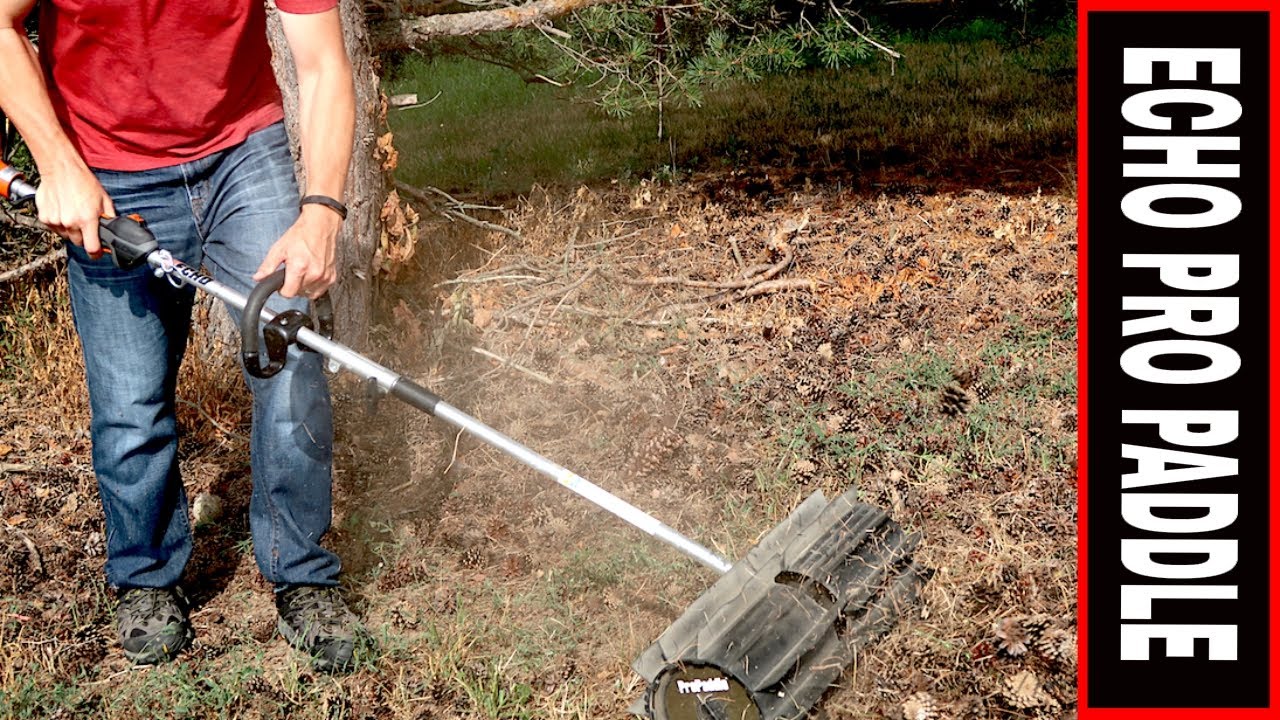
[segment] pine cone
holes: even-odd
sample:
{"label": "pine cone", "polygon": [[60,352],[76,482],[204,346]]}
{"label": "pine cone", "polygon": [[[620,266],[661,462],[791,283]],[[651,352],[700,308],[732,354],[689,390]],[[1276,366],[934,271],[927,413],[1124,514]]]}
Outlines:
{"label": "pine cone", "polygon": [[476,546],[466,549],[463,553],[460,562],[463,567],[474,569],[482,567],[486,564],[487,559],[484,551],[481,547]]}
{"label": "pine cone", "polygon": [[632,466],[636,475],[641,476],[648,476],[662,469],[675,455],[684,444],[684,437],[669,428],[662,428],[658,433],[639,445],[633,455]]}
{"label": "pine cone", "polygon": [[74,676],[84,669],[93,667],[100,663],[106,655],[106,645],[100,634],[91,628],[76,633],[75,641],[64,645],[59,655],[60,663],[63,672],[70,676]]}
{"label": "pine cone", "polygon": [[1068,296],[1069,292],[1066,288],[1060,287],[1055,287],[1049,289],[1037,296],[1033,304],[1038,308],[1045,311],[1057,311]]}
{"label": "pine cone", "polygon": [[919,691],[908,697],[902,704],[902,714],[903,720],[934,720],[939,714],[937,702],[929,692]]}
{"label": "pine cone", "polygon": [[291,705],[286,694],[271,682],[261,675],[257,675],[246,681],[238,694],[240,698],[247,699],[251,702],[282,705]]}
{"label": "pine cone", "polygon": [[1045,632],[1035,643],[1036,650],[1043,656],[1051,661],[1070,664],[1076,662],[1077,649],[1075,635],[1066,629],[1062,628],[1053,628]]}
{"label": "pine cone", "polygon": [[546,347],[539,347],[532,353],[531,363],[535,369],[542,370],[550,370],[556,367],[558,360],[558,353]]}
{"label": "pine cone", "polygon": [[101,556],[105,553],[105,540],[103,532],[95,531],[88,534],[82,548],[86,556],[90,558]]}
{"label": "pine cone", "polygon": [[212,660],[217,658],[225,653],[225,647],[218,647],[199,641],[197,641],[188,652],[190,657],[205,660]]}
{"label": "pine cone", "polygon": [[828,414],[822,421],[822,428],[824,433],[829,437],[841,434],[850,422],[850,418],[846,414],[839,412]]}
{"label": "pine cone", "polygon": [[544,527],[552,522],[553,517],[553,513],[549,507],[544,505],[534,508],[530,519],[533,527],[537,528]]}
{"label": "pine cone", "polygon": [[[1056,622],[1050,615],[1041,614],[1020,618],[1022,625],[1030,637],[1033,641],[1037,640],[1049,629],[1055,626]],[[1030,487],[1034,489],[1034,484]],[[1033,484],[1036,482],[1032,480]]]}
{"label": "pine cone", "polygon": [[807,375],[795,383],[796,392],[800,398],[807,402],[817,402],[823,399],[835,385],[829,375]]}
{"label": "pine cone", "polygon": [[950,385],[942,389],[941,398],[941,411],[947,416],[957,416],[967,412],[972,401],[971,395],[964,389],[957,385]]}
{"label": "pine cone", "polygon": [[818,469],[816,464],[810,460],[806,459],[801,459],[794,462],[791,467],[792,478],[799,484],[803,486],[812,484],[815,479]]}
{"label": "pine cone", "polygon": [[1018,618],[1004,618],[996,621],[993,628],[998,648],[1004,651],[1010,656],[1017,657],[1025,654],[1032,639],[1031,635]]}
{"label": "pine cone", "polygon": [[260,675],[255,675],[246,681],[241,689],[241,693],[248,696],[270,694],[273,689],[271,685],[265,678]]}
{"label": "pine cone", "polygon": [[972,388],[972,392],[973,394],[979,402],[985,402],[991,398],[995,391],[991,384],[983,382],[976,382]]}
{"label": "pine cone", "polygon": [[1045,691],[1038,677],[1032,671],[1023,671],[1014,676],[1005,679],[1005,687],[1002,694],[1012,707],[1019,709],[1047,708],[1056,709],[1060,707],[1058,701]]}

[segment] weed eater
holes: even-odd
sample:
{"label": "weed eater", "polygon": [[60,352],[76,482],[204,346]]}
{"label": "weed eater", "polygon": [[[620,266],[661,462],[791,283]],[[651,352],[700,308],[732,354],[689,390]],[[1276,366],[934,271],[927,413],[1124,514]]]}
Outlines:
{"label": "weed eater", "polygon": [[[850,664],[857,649],[893,624],[931,574],[910,559],[919,537],[904,531],[881,510],[856,501],[852,490],[830,501],[815,492],[734,565],[645,512],[451,406],[429,390],[330,339],[324,323],[297,311],[276,314],[264,308],[266,299],[283,286],[283,270],[262,281],[245,297],[163,251],[140,217],[102,219],[100,229],[101,242],[119,268],[130,269],[146,264],[176,285],[188,285],[211,294],[242,310],[242,359],[249,374],[268,378],[284,366],[290,344],[318,353],[385,393],[475,436],[722,575],[632,665],[648,683],[646,692],[630,710],[657,720],[770,720],[803,717]],[[0,165],[0,193],[18,204],[32,201],[36,189],[11,167]]]}

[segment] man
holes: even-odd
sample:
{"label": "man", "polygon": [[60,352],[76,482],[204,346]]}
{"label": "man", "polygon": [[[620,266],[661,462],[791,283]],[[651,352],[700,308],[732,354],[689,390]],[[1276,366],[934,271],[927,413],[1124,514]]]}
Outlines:
{"label": "man", "polygon": [[[261,0],[47,0],[40,9],[38,56],[22,29],[35,0],[0,0],[0,106],[23,135],[40,171],[38,217],[68,240],[72,311],[83,348],[92,414],[93,459],[106,520],[108,582],[118,590],[117,627],[125,655],[146,665],[172,659],[193,637],[178,581],[192,550],[187,503],[178,471],[174,397],[178,367],[185,349],[194,292],[173,287],[144,268],[121,272],[102,254],[97,231],[100,216],[137,213],[144,218],[164,249],[242,292],[283,264],[288,278],[272,309],[303,308],[335,282],[335,243],[346,209],[341,203],[353,139],[354,91],[335,0],[276,0],[300,86],[299,128],[306,185],[301,204],[266,37],[265,11]],[[331,521],[332,420],[327,386],[318,355],[294,351],[284,371],[270,379],[248,378],[253,395],[251,528],[257,564],[276,590],[280,632],[293,644],[311,653],[321,670],[348,670],[359,627],[337,591],[339,559],[319,544]]]}

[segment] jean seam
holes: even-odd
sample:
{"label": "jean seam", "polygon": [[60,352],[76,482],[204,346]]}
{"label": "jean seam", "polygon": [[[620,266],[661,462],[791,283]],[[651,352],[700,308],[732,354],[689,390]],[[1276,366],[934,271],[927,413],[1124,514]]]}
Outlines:
{"label": "jean seam", "polygon": [[280,558],[280,549],[279,514],[269,488],[267,498],[271,527],[271,546],[269,550],[269,558],[273,584],[281,581],[279,566]]}
{"label": "jean seam", "polygon": [[[204,232],[202,215],[203,207],[203,200],[198,200],[192,194],[191,181],[186,164],[178,166],[183,176],[183,183],[184,193],[188,200],[188,204],[194,221],[193,225],[202,247],[207,243],[206,233]],[[197,205],[201,207],[197,211]]]}

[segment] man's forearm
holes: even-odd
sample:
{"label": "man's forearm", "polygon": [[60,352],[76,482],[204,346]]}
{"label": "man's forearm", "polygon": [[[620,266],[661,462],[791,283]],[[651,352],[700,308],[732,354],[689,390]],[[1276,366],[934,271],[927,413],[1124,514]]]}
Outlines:
{"label": "man's forearm", "polygon": [[54,111],[35,50],[19,24],[0,26],[0,56],[7,60],[0,63],[0,106],[22,135],[37,164],[43,172],[50,173],[69,164],[82,164],[81,160],[63,129]]}
{"label": "man's forearm", "polygon": [[350,67],[344,59],[312,70],[306,78],[299,72],[299,115],[300,141],[306,176],[305,194],[322,194],[341,200],[351,159],[354,134],[354,92]]}
{"label": "man's forearm", "polygon": [[351,65],[342,41],[342,26],[335,11],[328,17],[310,17],[319,27],[310,28],[314,33],[305,44],[296,44],[296,38],[289,37],[298,74],[298,126],[302,148],[302,164],[306,171],[305,195],[327,195],[341,201],[346,182],[356,124],[356,96],[351,75]]}

